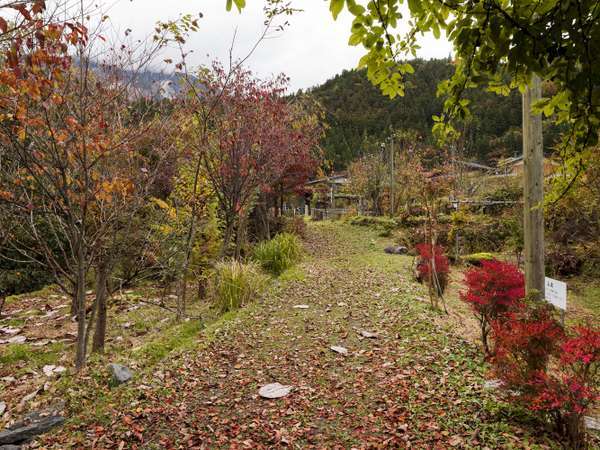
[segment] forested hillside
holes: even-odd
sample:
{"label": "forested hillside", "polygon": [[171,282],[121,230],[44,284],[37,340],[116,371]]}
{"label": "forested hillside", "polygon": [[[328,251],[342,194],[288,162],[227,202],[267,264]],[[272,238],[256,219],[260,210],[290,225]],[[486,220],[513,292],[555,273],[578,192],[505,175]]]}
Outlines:
{"label": "forested hillside", "polygon": [[[327,121],[330,127],[323,141],[326,156],[337,169],[343,168],[356,157],[374,147],[388,135],[390,129],[414,129],[427,141],[434,143],[431,131],[433,123],[432,116],[441,113],[443,99],[436,96],[438,82],[450,77],[454,69],[450,59],[411,60],[415,73],[408,77],[406,95],[392,100],[381,94],[379,89],[369,82],[364,70],[345,71],[310,91],[325,107]],[[468,96],[472,101],[472,119],[462,126],[465,158],[485,161],[502,156],[513,156],[521,153],[521,95],[515,90],[510,96],[504,97],[478,89],[469,92]],[[551,151],[551,145],[555,140],[558,130],[549,128],[545,130],[546,151]]]}

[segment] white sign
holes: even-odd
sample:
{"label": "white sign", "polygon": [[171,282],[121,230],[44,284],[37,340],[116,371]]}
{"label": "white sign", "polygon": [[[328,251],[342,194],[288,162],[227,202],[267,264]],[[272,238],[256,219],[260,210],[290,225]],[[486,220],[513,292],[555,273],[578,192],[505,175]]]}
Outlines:
{"label": "white sign", "polygon": [[545,297],[548,302],[560,309],[566,310],[567,294],[567,284],[563,282],[546,277],[545,280]]}

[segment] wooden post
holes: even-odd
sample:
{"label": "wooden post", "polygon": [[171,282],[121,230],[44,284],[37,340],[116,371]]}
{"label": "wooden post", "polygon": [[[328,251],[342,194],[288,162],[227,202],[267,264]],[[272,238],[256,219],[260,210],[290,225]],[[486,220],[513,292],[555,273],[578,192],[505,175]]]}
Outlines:
{"label": "wooden post", "polygon": [[533,114],[530,107],[541,98],[541,81],[539,77],[534,75],[529,86],[523,95],[523,147],[524,169],[524,245],[526,289],[527,294],[536,289],[544,299],[545,276],[544,259],[544,220],[543,211],[544,163],[542,129],[542,118],[540,114]]}

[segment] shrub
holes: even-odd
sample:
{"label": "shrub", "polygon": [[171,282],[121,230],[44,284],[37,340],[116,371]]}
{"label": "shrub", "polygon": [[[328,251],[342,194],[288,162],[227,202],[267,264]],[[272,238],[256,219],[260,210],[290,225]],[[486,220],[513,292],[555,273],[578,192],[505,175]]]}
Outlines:
{"label": "shrub", "polygon": [[234,260],[217,262],[214,272],[209,280],[207,289],[208,297],[211,301],[222,313],[237,309],[251,302],[263,292],[266,286],[267,281],[266,277],[262,274],[259,267],[253,263],[244,264]]}
{"label": "shrub", "polygon": [[507,313],[510,307],[514,305],[525,296],[524,281],[524,275],[516,266],[501,261],[480,259],[481,267],[472,268],[465,273],[465,283],[468,289],[460,294],[461,299],[469,304],[475,315],[480,325],[482,343],[486,354],[490,353],[488,339],[491,323],[502,315]]}
{"label": "shrub", "polygon": [[492,335],[495,344],[494,369],[499,377],[508,383],[517,386],[532,378],[533,374],[546,368],[550,356],[556,354],[563,335],[563,329],[554,317],[552,306],[545,302],[537,300],[528,299],[513,304],[507,313],[499,317],[491,323]]}
{"label": "shrub", "polygon": [[291,217],[285,218],[282,229],[283,232],[295,235],[303,239],[306,235],[306,228],[307,230],[305,219],[301,216],[295,216]]}
{"label": "shrub", "polygon": [[434,288],[439,297],[443,294],[448,284],[449,262],[445,254],[442,246],[437,245],[432,249],[432,244],[422,243],[415,246],[418,253],[417,274],[417,279],[421,282],[425,279],[433,290]]}
{"label": "shrub", "polygon": [[462,253],[475,253],[489,251],[489,249],[499,249],[503,248],[514,231],[513,224],[502,220],[481,214],[475,214],[464,211],[453,212],[447,238],[449,243],[455,243],[458,236]]}
{"label": "shrub", "polygon": [[532,303],[522,302],[514,313],[501,322],[495,322],[493,328],[497,347],[497,351],[493,361],[494,371],[500,378],[513,399],[534,411],[541,412],[554,421],[557,431],[567,438],[569,448],[577,449],[586,448],[586,439],[584,423],[585,414],[600,400],[600,328],[577,327],[571,335],[566,333],[553,317],[550,305],[540,302]]}
{"label": "shrub", "polygon": [[476,253],[464,256],[460,258],[464,263],[474,266],[480,267],[484,261],[494,261],[495,257],[490,253],[484,252],[479,252],[481,253]]}
{"label": "shrub", "polygon": [[254,257],[265,270],[275,275],[278,275],[295,264],[300,259],[301,253],[301,244],[297,236],[287,233],[283,233],[276,236],[272,239],[261,243],[256,246],[253,253]]}
{"label": "shrub", "polygon": [[395,229],[399,224],[393,219],[388,217],[378,216],[358,216],[349,217],[346,219],[351,225],[362,226],[366,226],[379,227],[386,231]]}

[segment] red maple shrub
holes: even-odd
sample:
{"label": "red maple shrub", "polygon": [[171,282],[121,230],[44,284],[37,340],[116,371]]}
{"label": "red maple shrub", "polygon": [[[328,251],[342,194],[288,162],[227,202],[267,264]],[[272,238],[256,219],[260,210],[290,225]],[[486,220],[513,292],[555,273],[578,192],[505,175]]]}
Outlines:
{"label": "red maple shrub", "polygon": [[525,296],[524,275],[515,265],[496,260],[482,261],[481,266],[470,269],[465,274],[465,283],[468,289],[460,293],[460,298],[469,304],[475,315],[480,325],[482,343],[486,354],[490,354],[490,349],[488,337],[492,321],[507,313],[509,308]]}
{"label": "red maple shrub", "polygon": [[555,424],[557,430],[568,440],[569,448],[578,449],[586,448],[586,438],[584,422],[584,416],[600,399],[600,328],[577,327],[571,335],[567,333],[554,317],[553,308],[544,302],[536,301],[521,301],[510,307],[508,313],[492,321],[492,333],[495,344],[495,354],[492,360],[493,371],[509,394],[512,400],[521,404],[531,410],[541,412]]}
{"label": "red maple shrub", "polygon": [[564,332],[562,327],[554,317],[552,306],[544,302],[535,300],[525,300],[516,303],[510,307],[508,312],[491,322],[492,336],[495,346],[495,353],[492,361],[496,375],[506,383],[515,387],[528,384],[538,371],[545,371],[550,357],[558,355]]}
{"label": "red maple shrub", "polygon": [[442,295],[447,287],[449,270],[449,261],[447,257],[444,253],[444,248],[439,245],[433,246],[427,243],[416,244],[416,249],[419,255],[416,268],[418,281],[422,282],[427,281],[431,288],[436,290],[438,295]]}

